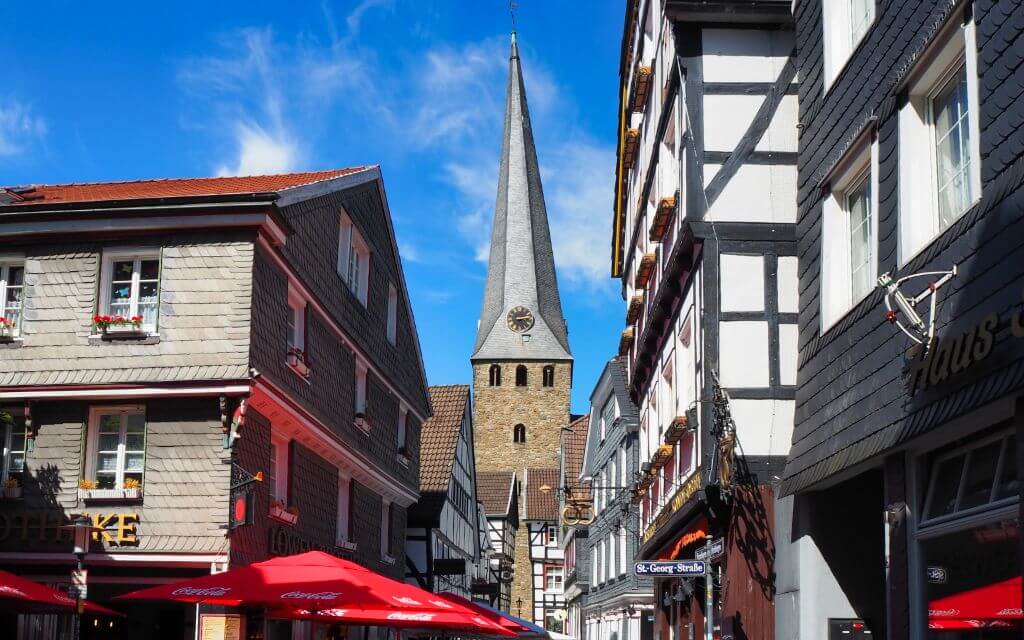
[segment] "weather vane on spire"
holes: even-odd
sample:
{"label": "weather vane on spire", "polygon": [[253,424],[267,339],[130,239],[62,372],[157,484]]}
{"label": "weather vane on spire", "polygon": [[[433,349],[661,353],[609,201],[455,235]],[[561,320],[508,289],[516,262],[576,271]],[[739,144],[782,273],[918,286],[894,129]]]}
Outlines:
{"label": "weather vane on spire", "polygon": [[509,11],[511,18],[512,30],[513,36],[516,32],[515,11],[517,7],[515,0],[509,0]]}

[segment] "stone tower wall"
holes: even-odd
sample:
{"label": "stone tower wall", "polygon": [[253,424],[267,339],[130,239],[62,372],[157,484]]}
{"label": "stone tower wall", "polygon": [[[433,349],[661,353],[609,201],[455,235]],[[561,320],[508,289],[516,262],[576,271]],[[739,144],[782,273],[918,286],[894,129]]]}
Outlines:
{"label": "stone tower wall", "polygon": [[[559,464],[557,453],[560,441],[560,429],[568,425],[571,382],[571,364],[567,362],[555,363],[539,362],[499,362],[502,369],[501,386],[492,387],[488,384],[490,363],[474,363],[474,406],[473,410],[475,449],[477,468],[483,470],[521,470],[526,467],[555,468]],[[549,364],[555,365],[554,387],[542,387],[542,368]],[[528,384],[524,387],[515,387],[515,371],[518,364],[524,364],[528,371]],[[526,425],[526,443],[514,443],[513,428],[517,423]]]}

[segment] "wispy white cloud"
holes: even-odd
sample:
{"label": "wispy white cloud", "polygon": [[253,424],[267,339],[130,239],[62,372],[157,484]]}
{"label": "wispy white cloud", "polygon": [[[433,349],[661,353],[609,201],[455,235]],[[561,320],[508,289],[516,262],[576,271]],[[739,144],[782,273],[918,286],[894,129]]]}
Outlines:
{"label": "wispy white cloud", "polygon": [[393,4],[392,0],[363,0],[346,16],[346,22],[350,36],[355,37],[359,32],[364,14],[372,8],[383,7],[391,8]]}
{"label": "wispy white cloud", "polygon": [[236,127],[236,139],[238,146],[237,158],[234,165],[220,165],[215,172],[220,176],[231,175],[255,175],[293,171],[298,167],[298,150],[295,143],[282,132],[275,134],[266,131],[257,125],[240,123]]}
{"label": "wispy white cloud", "polygon": [[13,156],[21,154],[33,144],[46,136],[48,129],[46,120],[41,116],[35,114],[31,105],[17,101],[0,102],[0,156]]}

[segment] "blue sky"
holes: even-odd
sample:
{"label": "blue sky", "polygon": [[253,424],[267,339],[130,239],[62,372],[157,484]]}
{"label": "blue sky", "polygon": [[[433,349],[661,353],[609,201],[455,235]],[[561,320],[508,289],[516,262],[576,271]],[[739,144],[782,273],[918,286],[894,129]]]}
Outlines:
{"label": "blue sky", "polygon": [[[24,3],[6,14],[0,56],[5,78],[0,93],[0,184],[91,181],[289,171],[378,163],[382,166],[431,385],[470,381],[470,354],[481,299],[500,148],[510,24],[507,2],[496,0],[429,2],[409,0],[355,0],[346,2]],[[615,280],[608,279],[618,57],[623,9],[621,0],[581,3],[544,0],[519,0],[516,12],[522,60],[542,170],[562,295],[576,362],[572,410],[582,412],[600,369],[616,348],[623,310]]]}

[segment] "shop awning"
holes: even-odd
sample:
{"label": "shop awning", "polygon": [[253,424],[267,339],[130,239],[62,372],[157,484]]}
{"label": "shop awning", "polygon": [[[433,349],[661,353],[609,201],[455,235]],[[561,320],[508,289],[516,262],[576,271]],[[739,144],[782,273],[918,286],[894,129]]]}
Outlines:
{"label": "shop awning", "polygon": [[701,519],[680,536],[670,545],[666,546],[667,552],[659,555],[658,561],[669,561],[679,559],[683,551],[688,547],[708,537],[707,530],[708,526],[705,517]]}
{"label": "shop awning", "polygon": [[996,622],[1004,623],[1024,620],[1022,613],[1022,578],[1018,577],[969,590],[934,600],[929,603],[929,627],[936,629],[965,629],[990,627]]}
{"label": "shop awning", "polygon": [[[76,606],[76,601],[63,592],[16,575],[0,570],[0,608],[19,612],[34,613],[59,612],[63,610],[73,610]],[[84,601],[84,611],[95,615],[112,616],[122,617],[122,614],[92,602]]]}
{"label": "shop awning", "polygon": [[442,592],[437,595],[448,601],[461,605],[474,611],[486,619],[514,633],[519,633],[525,631],[529,631],[529,627],[525,626],[508,615],[486,606],[472,601],[450,592]]}
{"label": "shop awning", "polygon": [[469,630],[490,635],[515,636],[497,625],[482,619],[472,610],[448,601],[420,588],[386,577],[358,564],[317,550],[243,566],[221,573],[135,591],[121,596],[116,599],[163,600],[231,606],[264,607],[279,617],[312,618],[322,617],[338,622],[399,627]]}

